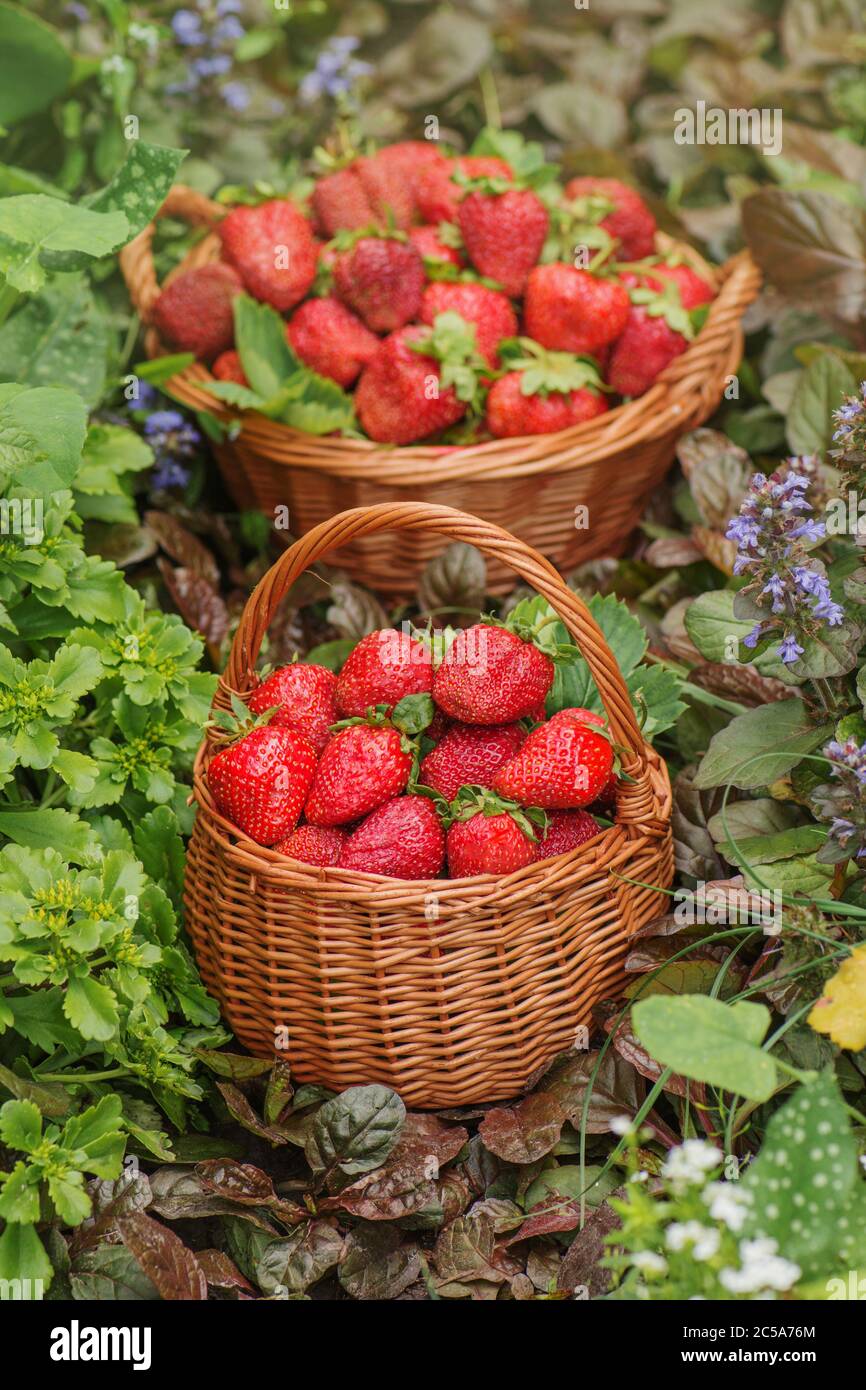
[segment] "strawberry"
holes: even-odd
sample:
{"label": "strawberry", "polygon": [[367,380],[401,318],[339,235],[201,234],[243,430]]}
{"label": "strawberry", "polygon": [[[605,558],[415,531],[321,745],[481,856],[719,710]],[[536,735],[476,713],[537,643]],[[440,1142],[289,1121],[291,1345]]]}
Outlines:
{"label": "strawberry", "polygon": [[223,219],[218,228],[224,256],[237,270],[250,294],[282,312],[289,310],[305,296],[314,281],[317,265],[317,248],[310,223],[293,203],[285,199],[276,199],[254,206],[237,206]]}
{"label": "strawberry", "polygon": [[711,287],[686,266],[671,267],[659,265],[649,274],[639,277],[629,272],[622,275],[622,281],[633,301],[622,333],[613,350],[608,370],[609,383],[620,395],[637,396],[646,391],[664,369],[685,350],[695,333],[688,311],[712,300],[714,292]]}
{"label": "strawberry", "polygon": [[416,181],[416,198],[418,210],[426,223],[456,222],[460,203],[465,191],[452,176],[458,172],[467,179],[484,178],[496,178],[513,179],[513,171],[505,161],[495,156],[463,156],[453,159],[445,159],[426,168],[420,173]]}
{"label": "strawberry", "polygon": [[428,285],[423,294],[420,312],[422,322],[433,325],[438,314],[450,311],[459,314],[464,321],[475,325],[476,343],[479,354],[490,367],[498,366],[497,348],[502,340],[513,336],[517,331],[517,319],[511,304],[505,295],[476,283],[437,282]]}
{"label": "strawberry", "polygon": [[596,352],[621,334],[628,318],[630,304],[627,290],[616,281],[599,278],[591,273],[560,262],[535,267],[527,279],[524,305],[524,324],[526,333],[545,347],[579,354]]}
{"label": "strawberry", "polygon": [[423,262],[416,248],[409,243],[391,237],[365,236],[356,241],[352,247],[338,256],[334,269],[334,283],[336,294],[346,305],[357,313],[368,327],[376,332],[388,332],[401,328],[417,315],[425,283]]}
{"label": "strawberry", "polygon": [[383,151],[375,155],[356,159],[353,166],[373,211],[375,225],[383,227],[392,226],[405,231],[413,224],[415,210],[415,199],[412,185],[399,161],[387,158]]}
{"label": "strawberry", "polygon": [[213,363],[211,370],[214,377],[219,380],[231,381],[244,386],[249,386],[248,381],[242,367],[240,356],[236,350],[232,349],[221,353]]}
{"label": "strawberry", "polygon": [[413,763],[413,746],[401,731],[378,715],[368,721],[352,722],[332,735],[322,752],[305,808],[306,819],[313,824],[327,826],[345,824],[367,814],[381,804],[406,789]]}
{"label": "strawberry", "polygon": [[349,655],[336,682],[335,700],[337,709],[342,717],[363,717],[369,708],[385,705],[389,714],[397,703],[405,697],[430,692],[432,685],[432,657],[429,647],[406,632],[390,628],[373,632],[362,638]]}
{"label": "strawberry", "polygon": [[313,370],[345,387],[351,385],[376,352],[380,342],[360,319],[332,296],[305,301],[294,313],[287,328],[288,341],[301,360]]}
{"label": "strawberry", "polygon": [[419,780],[425,786],[429,786],[451,803],[463,785],[472,785],[490,789],[495,772],[516,753],[526,737],[526,729],[519,723],[496,725],[453,724],[441,737],[437,745],[422,761]]}
{"label": "strawberry", "polygon": [[357,230],[375,225],[376,218],[367,193],[354,167],[350,165],[325,176],[317,181],[311,196],[311,205],[317,229],[327,237],[332,237],[342,230]]}
{"label": "strawberry", "polygon": [[468,192],[459,205],[458,222],[470,262],[480,273],[497,281],[507,295],[514,297],[522,294],[530,271],[537,263],[548,231],[549,217],[544,204],[530,189],[513,189],[506,192],[493,194],[477,191]]}
{"label": "strawberry", "polygon": [[152,316],[158,334],[173,347],[193,353],[204,361],[209,361],[231,347],[234,336],[233,299],[243,288],[237,273],[228,265],[214,263],[177,275],[155,301]]}
{"label": "strawberry", "polygon": [[444,656],[433,680],[433,697],[436,704],[453,718],[466,723],[493,725],[512,722],[530,713],[546,696],[554,679],[554,662],[532,642],[505,627],[491,624],[477,624],[458,632]]}
{"label": "strawberry", "polygon": [[337,827],[325,827],[306,824],[297,828],[291,835],[274,846],[275,850],[291,858],[320,867],[333,867],[339,863],[341,853],[348,838],[347,832]]}
{"label": "strawberry", "polygon": [[537,843],[536,828],[545,824],[544,813],[536,810],[528,811],[479,787],[464,787],[450,808],[451,822],[446,839],[449,872],[452,879],[488,874],[508,874],[534,861]]}
{"label": "strawberry", "polygon": [[269,725],[254,728],[236,742],[223,749],[214,756],[207,769],[207,781],[218,810],[254,841],[263,845],[272,845],[288,836],[295,827],[316,772],[316,755],[308,740],[294,729]]}
{"label": "strawberry", "polygon": [[438,227],[427,225],[413,227],[409,233],[409,239],[418,251],[425,263],[429,261],[453,265],[459,268],[463,267],[463,260],[457,247],[446,244],[442,239]]}
{"label": "strawberry", "polygon": [[534,857],[536,862],[565,853],[581,845],[598,834],[599,828],[593,817],[583,809],[574,811],[552,811],[549,816],[547,830],[539,836]]}
{"label": "strawberry", "polygon": [[502,353],[509,371],[495,382],[488,395],[486,406],[487,427],[495,437],[508,437],[552,432],[568,428],[605,412],[608,408],[599,374],[592,362],[569,354],[548,352],[531,339],[522,338],[504,343]]}
{"label": "strawberry", "polygon": [[494,789],[502,795],[513,798],[522,804],[552,809],[567,809],[583,807],[594,801],[605,786],[613,770],[614,754],[609,739],[590,726],[602,723],[596,715],[590,719],[584,710],[564,710],[532,731],[517,754],[494,777]]}
{"label": "strawberry", "polygon": [[477,371],[486,365],[475,353],[474,333],[454,314],[439,315],[432,333],[425,327],[413,325],[391,335],[382,342],[375,356],[362,374],[355,393],[355,404],[361,426],[372,440],[397,444],[407,444],[439,432],[454,424],[464,416],[477,391]]}
{"label": "strawberry", "polygon": [[431,800],[423,795],[396,796],[369,814],[350,835],[343,849],[340,860],[340,868],[403,879],[434,879],[441,871],[445,853],[445,834],[439,817]]}
{"label": "strawberry", "polygon": [[578,217],[583,221],[601,226],[615,242],[617,259],[624,261],[640,260],[652,254],[655,246],[656,221],[651,211],[637,192],[617,179],[586,176],[573,179],[565,186],[565,197]]}
{"label": "strawberry", "polygon": [[272,726],[292,728],[305,736],[318,754],[322,751],[330,735],[330,727],[338,718],[334,697],[337,682],[334,673],[320,665],[295,662],[276,671],[251,693],[247,701],[248,707],[257,716],[273,707],[277,707],[270,722]]}

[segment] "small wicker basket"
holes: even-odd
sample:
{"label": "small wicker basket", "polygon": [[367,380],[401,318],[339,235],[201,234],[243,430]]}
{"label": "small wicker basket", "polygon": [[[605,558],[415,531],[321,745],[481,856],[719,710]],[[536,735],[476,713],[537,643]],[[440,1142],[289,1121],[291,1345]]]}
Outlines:
{"label": "small wicker basket", "polygon": [[[238,505],[272,514],[278,505],[289,508],[289,530],[302,535],[343,508],[417,499],[468,510],[514,532],[565,570],[594,557],[620,553],[651,495],[671,465],[679,436],[703,423],[716,408],[743,352],[741,317],[760,287],[760,273],[746,251],[716,270],[690,247],[676,242],[677,250],[719,289],[704,326],[688,349],[672,362],[646,394],[595,419],[559,433],[493,441],[469,447],[418,445],[397,448],[364,441],[306,435],[254,412],[243,412],[241,433],[215,450],[224,481]],[[411,532],[386,543],[375,534],[352,540],[338,560],[353,578],[387,594],[411,594],[420,571],[444,544],[439,537]],[[153,224],[121,252],[121,263],[133,303],[147,324],[160,290],[152,261]],[[196,364],[172,379],[170,391],[185,404],[227,420],[237,414],[203,389],[212,376],[202,364]],[[175,186],[160,213],[211,229],[227,209],[182,186]],[[173,275],[218,258],[219,238],[210,233],[189,254]],[[506,592],[511,581],[505,568],[494,564],[487,578],[491,592]],[[165,350],[152,328],[145,339],[151,356]],[[675,244],[659,235],[660,248]]]}
{"label": "small wicker basket", "polygon": [[394,1087],[412,1107],[433,1108],[497,1100],[517,1094],[542,1062],[573,1045],[594,1004],[620,988],[629,936],[659,912],[660,893],[672,881],[671,794],[665,765],[641,736],[622,677],[602,634],[578,595],[567,587],[552,565],[511,534],[462,512],[421,503],[396,503],[343,512],[296,541],[261,580],[244,610],[214,704],[228,709],[232,692],[244,697],[257,683],[254,669],[261,642],[279,602],[305,569],[350,541],[389,533],[437,535],[472,544],[541,593],[556,609],[589,665],[630,779],[619,786],[614,824],[582,847],[507,875],[411,883],[368,874],[302,865],[253,842],[217,812],[204,776],[216,746],[206,739],[197,756],[193,783],[198,808],[188,855],[185,886],[186,919],[201,973],[240,1041],[257,1055],[270,1056],[283,1047],[294,1077],[338,1089],[375,1081]]}

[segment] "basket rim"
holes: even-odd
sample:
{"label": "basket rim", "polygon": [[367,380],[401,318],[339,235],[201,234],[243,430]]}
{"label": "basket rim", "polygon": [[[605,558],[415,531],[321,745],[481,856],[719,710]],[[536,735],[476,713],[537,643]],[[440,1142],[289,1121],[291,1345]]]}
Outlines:
{"label": "basket rim", "polygon": [[[376,466],[376,481],[397,486],[438,485],[458,481],[588,467],[608,456],[680,431],[697,405],[707,396],[706,377],[734,369],[742,348],[741,316],[760,288],[762,275],[747,249],[737,253],[721,266],[710,265],[690,244],[658,232],[655,243],[660,251],[674,250],[714,283],[717,293],[709,308],[706,321],[687,348],[667,366],[647,392],[593,419],[556,433],[487,440],[473,445],[383,445],[370,440],[311,435],[251,411],[237,410],[207,393],[207,384],[215,379],[205,365],[197,361],[165,382],[169,391],[187,406],[214,416],[223,425],[240,426],[233,441],[273,454],[273,462],[345,478],[370,479],[371,464]],[[228,210],[177,184],[162,210],[212,228],[166,277],[167,285],[179,274],[219,258],[220,242],[212,226]],[[153,223],[120,254],[129,291],[145,322],[149,323],[158,291],[151,252]],[[144,338],[150,359],[166,351],[152,325]]]}

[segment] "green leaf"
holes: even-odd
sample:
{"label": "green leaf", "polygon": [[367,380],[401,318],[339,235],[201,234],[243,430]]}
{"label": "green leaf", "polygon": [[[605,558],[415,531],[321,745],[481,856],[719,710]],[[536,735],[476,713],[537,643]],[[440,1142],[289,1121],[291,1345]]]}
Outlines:
{"label": "green leaf", "polygon": [[750,709],[735,718],[713,738],[695,779],[695,786],[705,788],[729,784],[744,789],[751,789],[767,785],[781,777],[830,736],[831,726],[815,727],[802,700],[789,699]]}
{"label": "green leaf", "polygon": [[0,1109],[0,1138],[7,1147],[29,1153],[36,1149],[40,1141],[42,1133],[42,1116],[37,1106],[30,1100],[16,1100],[6,1102]]}
{"label": "green leaf", "polygon": [[311,649],[305,658],[307,662],[324,666],[337,674],[356,645],[356,639],[349,637],[333,640],[319,645]]}
{"label": "green leaf", "polygon": [[324,1104],[317,1113],[305,1149],[307,1160],[315,1173],[328,1172],[336,1168],[346,1174],[366,1172],[381,1165],[396,1144],[406,1114],[403,1102],[395,1092],[381,1085],[354,1086]]}
{"label": "green leaf", "polygon": [[[630,611],[627,605],[613,594],[603,596],[594,594],[588,604],[590,614],[601,629],[624,677],[628,678],[642,659],[648,644],[646,634],[640,622]],[[548,713],[553,713],[564,708],[579,707],[601,710],[600,700],[587,665],[583,658],[557,666],[553,684],[548,700]],[[572,640],[563,624],[552,625],[557,642],[568,642]],[[522,604],[514,610],[513,616],[520,616]],[[541,605],[549,612],[554,611],[547,605]]]}
{"label": "green leaf", "polygon": [[52,268],[51,253],[76,252],[90,260],[109,254],[123,245],[128,236],[128,221],[122,212],[101,213],[40,194],[26,194],[0,199],[0,267],[13,287],[23,292],[32,292],[41,288],[46,278],[45,267]]}
{"label": "green leaf", "polygon": [[68,86],[73,70],[72,58],[52,27],[19,7],[4,3],[0,7],[0,125],[9,126],[36,112],[46,109]]}
{"label": "green leaf", "polygon": [[825,314],[856,323],[866,312],[866,211],[819,192],[766,188],[745,199],[741,206],[743,230],[750,249],[769,282],[791,301],[812,311],[817,304]]}
{"label": "green leaf", "polygon": [[76,391],[90,408],[98,404],[104,390],[109,341],[108,325],[85,280],[74,277],[65,277],[48,285],[41,293],[26,301],[0,329],[0,381],[16,381],[25,386],[49,386],[66,388]]}
{"label": "green leaf", "polygon": [[233,300],[236,346],[248,381],[252,389],[267,401],[284,387],[288,380],[301,370],[301,364],[289,346],[285,334],[285,322],[271,306],[257,302],[242,293]]}
{"label": "green leaf", "polygon": [[2,437],[5,429],[25,436],[29,446],[18,460],[13,460],[8,477],[10,483],[16,483],[27,489],[29,495],[46,495],[70,487],[78,468],[87,429],[87,412],[83,400],[72,391],[43,387],[29,389],[18,385],[0,384],[0,470],[3,466]]}
{"label": "green leaf", "polygon": [[34,808],[30,810],[0,810],[0,835],[5,836],[19,844],[35,849],[54,848],[68,863],[84,863],[92,860],[99,851],[90,826],[70,811],[61,808],[43,809]]}
{"label": "green leaf", "polygon": [[[0,1279],[7,1281],[30,1281],[30,1290],[38,1290],[40,1285],[47,1290],[55,1272],[40,1239],[32,1225],[9,1223],[0,1238]],[[33,1291],[33,1297],[38,1298],[40,1293]]]}
{"label": "green leaf", "polygon": [[64,1012],[69,1020],[85,1039],[105,1041],[115,1036],[118,1026],[118,1016],[114,994],[108,987],[89,977],[70,978],[64,998]]}
{"label": "green leaf", "polygon": [[130,241],[150,222],[163,203],[175,180],[175,176],[188,151],[149,144],[140,140],[130,141],[126,159],[111,181],[88,202],[91,210],[107,214],[119,213],[125,216],[128,225],[127,237]]}
{"label": "green leaf", "polygon": [[841,399],[855,390],[858,383],[854,372],[839,358],[829,353],[823,353],[814,359],[800,376],[796,385],[787,418],[787,440],[792,451],[799,455],[820,454],[830,446],[834,430],[833,413],[838,407]]}
{"label": "green leaf", "polygon": [[290,427],[315,435],[322,435],[351,427],[355,420],[353,398],[336,383],[305,368],[295,379],[289,389],[290,398],[280,416]]}
{"label": "green leaf", "polygon": [[760,1101],[766,1101],[776,1088],[777,1072],[773,1058],[759,1047],[769,1027],[771,1012],[763,1005],[742,1001],[731,1005],[699,994],[678,996],[657,994],[638,1002],[633,1009],[633,1021],[637,1036],[651,1056],[680,1075]]}
{"label": "green leaf", "polygon": [[[731,660],[731,649],[739,650],[739,645],[754,627],[754,618],[736,618],[734,611],[735,592],[728,590],[713,590],[700,595],[689,605],[684,614],[685,628],[691,640],[707,661],[731,665],[734,670],[741,669],[746,664]],[[750,663],[760,674],[778,677],[784,675],[784,667],[774,650],[758,654]]]}

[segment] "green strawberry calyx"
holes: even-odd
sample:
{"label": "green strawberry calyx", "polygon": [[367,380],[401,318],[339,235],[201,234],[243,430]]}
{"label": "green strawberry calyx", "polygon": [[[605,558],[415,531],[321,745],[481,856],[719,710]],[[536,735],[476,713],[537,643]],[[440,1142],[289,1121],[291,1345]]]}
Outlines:
{"label": "green strawberry calyx", "polygon": [[203,727],[210,733],[217,735],[219,741],[227,746],[246,736],[255,729],[268,725],[279,707],[277,703],[256,716],[236,694],[232,693],[230,698],[231,702],[231,710],[215,709]]}
{"label": "green strawberry calyx", "polygon": [[338,721],[329,727],[332,733],[354,726],[365,725],[371,728],[393,729],[400,734],[400,749],[413,759],[408,781],[414,784],[418,775],[421,753],[418,737],[431,722],[435,713],[432,697],[427,692],[403,697],[393,708],[389,716],[387,703],[368,707],[365,716],[356,716]]}
{"label": "green strawberry calyx", "polygon": [[534,842],[538,840],[537,831],[546,832],[548,820],[546,812],[540,808],[534,807],[527,808],[512,800],[501,797],[488,789],[475,785],[466,785],[461,787],[443,819],[449,825],[457,821],[466,821],[479,814],[487,818],[508,814],[527,838]]}
{"label": "green strawberry calyx", "polygon": [[441,385],[453,389],[458,399],[468,404],[472,411],[480,414],[483,407],[482,377],[489,375],[490,368],[477,351],[476,327],[452,309],[436,315],[432,327],[420,337],[409,343],[410,348],[422,355],[430,357],[440,364],[439,376]]}
{"label": "green strawberry calyx", "polygon": [[350,229],[346,228],[339,230],[331,241],[327,243],[328,248],[340,253],[351,251],[361,240],[374,239],[392,240],[408,244],[409,240],[406,232],[389,223],[385,228],[374,223],[361,228]]}
{"label": "green strawberry calyx", "polygon": [[554,613],[529,620],[519,615],[515,609],[504,620],[492,615],[483,615],[480,622],[484,625],[504,629],[524,641],[534,645],[555,664],[572,662],[581,656],[579,648],[572,643],[557,641],[553,625],[562,623],[558,614]]}
{"label": "green strawberry calyx", "polygon": [[499,351],[504,371],[521,372],[521,393],[525,396],[546,396],[551,393],[566,394],[577,390],[586,389],[597,395],[600,391],[612,390],[602,380],[598,363],[590,356],[548,350],[533,340],[525,337],[505,339],[500,345]]}
{"label": "green strawberry calyx", "polygon": [[[549,210],[550,228],[540,258],[542,265],[561,261],[593,273],[606,264],[614,254],[617,244],[606,229],[599,225],[600,218],[613,209],[611,203],[593,196],[553,205]],[[583,249],[596,252],[585,264],[577,260],[578,252]],[[605,211],[596,205],[605,203]]]}
{"label": "green strawberry calyx", "polygon": [[650,317],[662,317],[670,328],[690,341],[695,338],[695,327],[690,311],[683,306],[678,285],[675,280],[666,280],[661,290],[648,286],[639,285],[629,288],[628,292],[632,303],[643,308]]}

